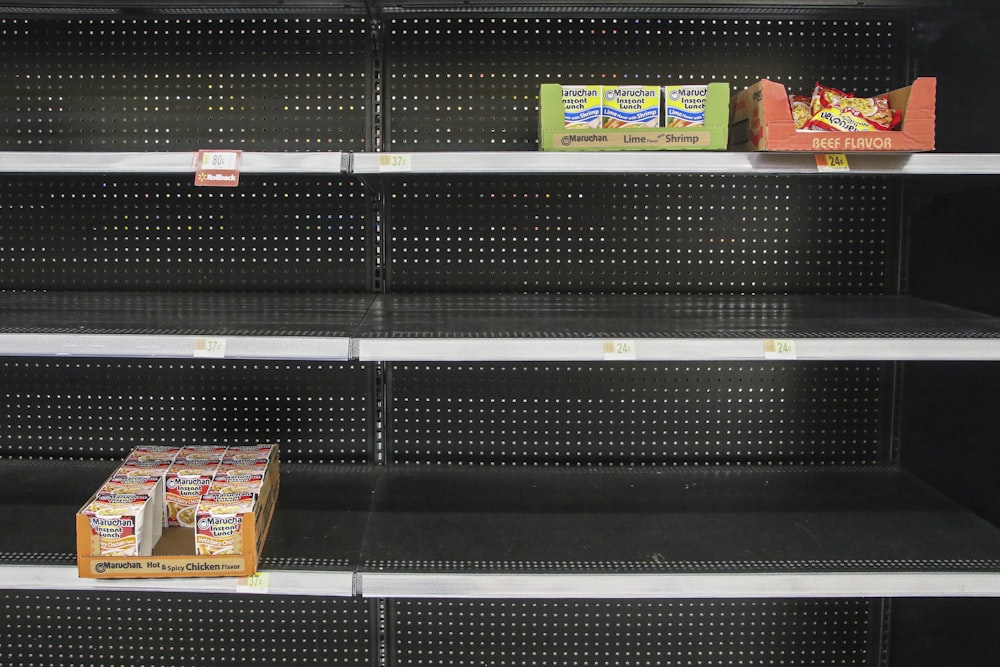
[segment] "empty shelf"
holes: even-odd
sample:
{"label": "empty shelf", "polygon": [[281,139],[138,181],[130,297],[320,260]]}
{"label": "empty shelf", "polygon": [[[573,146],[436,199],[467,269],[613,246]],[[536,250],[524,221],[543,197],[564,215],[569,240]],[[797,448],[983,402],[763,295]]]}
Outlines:
{"label": "empty shelf", "polygon": [[66,292],[12,292],[0,294],[0,354],[120,357],[202,357],[340,360],[349,358],[349,339],[373,298],[367,295]]}
{"label": "empty shelf", "polygon": [[[377,297],[363,323],[358,349],[361,360],[409,361],[430,360],[478,361],[539,360],[662,360],[790,358],[823,360],[1000,359],[1000,319],[907,297],[648,295],[418,295],[396,294]],[[768,352],[775,340],[789,342],[787,354]]]}
{"label": "empty shelf", "polygon": [[995,595],[1000,591],[1000,530],[955,505],[915,479],[891,468],[811,469],[684,470],[415,468],[389,470],[381,475],[361,561],[363,594],[375,597],[671,597]]}

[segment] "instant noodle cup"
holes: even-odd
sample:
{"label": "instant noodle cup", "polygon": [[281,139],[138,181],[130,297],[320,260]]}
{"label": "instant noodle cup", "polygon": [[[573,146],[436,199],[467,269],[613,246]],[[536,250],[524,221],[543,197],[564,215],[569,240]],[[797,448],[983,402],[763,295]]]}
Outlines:
{"label": "instant noodle cup", "polygon": [[264,444],[266,445],[232,446],[227,449],[223,458],[223,462],[251,460],[258,460],[269,461],[276,449],[275,445]]}
{"label": "instant noodle cup", "polygon": [[95,552],[102,556],[150,556],[155,541],[152,531],[152,526],[147,513],[153,506],[150,495],[140,494],[122,494],[100,493],[80,512],[88,518],[92,545],[96,546]]}
{"label": "instant noodle cup", "polygon": [[177,461],[190,461],[221,462],[225,456],[227,449],[225,446],[211,445],[190,445],[182,448],[177,456]]}
{"label": "instant noodle cup", "polygon": [[202,495],[208,491],[218,468],[218,463],[211,461],[184,461],[177,459],[165,476],[165,517],[167,526],[195,527],[195,511]]}
{"label": "instant noodle cup", "polygon": [[564,113],[564,127],[569,128],[600,128],[602,123],[602,97],[603,85],[563,85],[561,88]]}
{"label": "instant noodle cup", "polygon": [[703,126],[705,122],[705,111],[707,106],[708,90],[708,85],[673,85],[663,87],[664,126],[669,128],[699,126]]}
{"label": "instant noodle cup", "polygon": [[660,127],[661,88],[657,86],[646,86],[637,85],[633,86],[604,87],[603,97],[602,128],[649,127]]}
{"label": "instant noodle cup", "polygon": [[202,498],[196,512],[195,548],[198,555],[242,554],[244,545],[242,530],[244,516],[253,511],[256,503],[257,495],[252,493],[209,493]]}

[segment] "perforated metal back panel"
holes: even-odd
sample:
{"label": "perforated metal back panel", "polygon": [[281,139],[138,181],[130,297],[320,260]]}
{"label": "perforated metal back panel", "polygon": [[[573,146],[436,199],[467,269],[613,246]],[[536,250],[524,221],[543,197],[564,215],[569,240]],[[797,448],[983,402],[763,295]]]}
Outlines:
{"label": "perforated metal back panel", "polygon": [[767,364],[705,362],[685,364],[616,364],[600,363],[394,364],[391,368],[392,406],[388,445],[392,462],[530,465],[859,465],[883,461],[891,398],[891,365],[862,363],[826,364],[813,363]]}
{"label": "perforated metal back panel", "polygon": [[808,665],[839,667],[869,665],[867,637],[873,604],[865,599],[850,600],[672,601],[399,601],[394,603],[395,657],[399,666],[536,665],[669,665],[679,667],[745,665],[773,666]]}
{"label": "perforated metal back panel", "polygon": [[138,444],[183,444],[206,443],[233,445],[267,442],[280,443],[283,461],[368,462],[367,369],[362,364],[303,362],[176,361],[0,358],[0,375],[5,399],[0,410],[0,454],[40,458],[59,457],[119,459]]}
{"label": "perforated metal back panel", "polygon": [[230,18],[117,18],[0,20],[0,85],[6,93],[0,100],[0,147],[11,150],[178,151],[220,147],[259,151],[316,151],[363,150],[366,146],[366,108],[368,92],[368,23],[362,18],[244,17]]}
{"label": "perforated metal back panel", "polygon": [[389,186],[388,243],[389,282],[393,291],[439,290],[532,291],[879,294],[888,291],[896,260],[894,229],[897,211],[895,185],[885,178],[820,179],[784,176],[604,176],[564,177],[430,177],[393,180]]}
{"label": "perforated metal back panel", "polygon": [[334,176],[242,176],[239,188],[200,188],[193,185],[193,176],[172,179],[147,175],[102,177],[60,175],[3,177],[0,186],[0,288],[16,289],[281,290],[365,290],[367,283],[370,233],[367,227],[367,200],[360,185]]}
{"label": "perforated metal back panel", "polygon": [[738,91],[764,77],[782,81],[791,91],[809,95],[816,80],[871,94],[893,89],[902,75],[906,27],[887,20],[838,20],[758,18],[750,19],[655,17],[494,16],[395,17],[387,22],[385,114],[389,149],[422,151],[479,149],[536,150],[538,85],[544,83],[641,84],[728,82]]}
{"label": "perforated metal back panel", "polygon": [[1,591],[0,596],[0,644],[5,665],[58,665],[68,667],[99,665],[122,665],[152,667],[168,663],[180,667],[203,667],[207,665],[370,665],[369,602],[355,598],[237,595],[187,595],[154,593]]}

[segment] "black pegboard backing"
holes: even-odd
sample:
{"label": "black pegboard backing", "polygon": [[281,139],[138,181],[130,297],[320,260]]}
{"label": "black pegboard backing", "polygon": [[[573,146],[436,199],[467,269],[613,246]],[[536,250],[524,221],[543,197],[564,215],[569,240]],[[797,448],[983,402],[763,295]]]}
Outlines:
{"label": "black pegboard backing", "polygon": [[764,77],[778,80],[794,91],[809,94],[815,81],[872,95],[906,85],[904,68],[907,25],[889,20],[833,20],[765,18],[629,18],[502,16],[398,17],[388,19],[384,105],[387,131],[386,146],[396,150],[536,150],[538,138],[538,86],[543,83],[642,84],[729,82],[737,91]]}
{"label": "black pegboard backing", "polygon": [[193,175],[179,178],[145,175],[85,176],[77,175],[0,177],[0,289],[197,290],[220,291],[259,290],[364,291],[369,282],[371,233],[368,227],[368,197],[359,183],[336,176],[296,175],[242,176],[239,188],[203,188],[194,186]]}
{"label": "black pegboard backing", "polygon": [[891,293],[896,257],[897,183],[885,177],[856,177],[829,180],[799,176],[665,175],[589,176],[570,177],[462,176],[413,177],[391,181],[388,186],[388,281],[393,291],[475,291],[872,294]]}
{"label": "black pegboard backing", "polygon": [[184,444],[201,443],[233,445],[277,441],[284,461],[364,463],[368,461],[368,368],[361,364],[326,362],[131,360],[0,358],[1,392],[4,398],[0,415],[0,454],[37,458],[119,459],[138,444]]}
{"label": "black pegboard backing", "polygon": [[388,440],[389,462],[412,464],[535,465],[869,465],[884,459],[891,397],[891,365],[874,363],[810,363],[792,364],[705,362],[624,364],[592,363],[494,363],[490,364],[398,363],[392,365]]}
{"label": "black pegboard backing", "polygon": [[3,665],[79,667],[159,667],[163,665],[202,667],[209,665],[370,665],[369,601],[357,598],[239,595],[209,595],[157,593],[1,591],[0,596],[0,645]]}
{"label": "black pegboard backing", "polygon": [[366,146],[370,40],[367,21],[361,17],[327,18],[259,17],[250,16],[223,18],[166,18],[0,19],[0,84],[5,92],[0,103],[0,147],[12,150],[124,151],[177,151],[219,147],[258,151],[321,151],[364,150]]}
{"label": "black pegboard backing", "polygon": [[566,601],[400,600],[391,605],[394,632],[393,665],[408,667],[569,665],[672,666],[676,667],[750,665],[769,667],[800,665],[843,667],[869,665],[871,615],[877,606],[869,600],[776,600],[689,601]]}

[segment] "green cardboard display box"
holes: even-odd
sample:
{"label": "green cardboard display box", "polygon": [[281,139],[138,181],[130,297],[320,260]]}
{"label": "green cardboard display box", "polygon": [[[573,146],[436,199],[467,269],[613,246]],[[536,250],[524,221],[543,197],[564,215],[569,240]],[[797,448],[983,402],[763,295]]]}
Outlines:
{"label": "green cardboard display box", "polygon": [[566,128],[564,121],[565,115],[562,99],[562,89],[560,84],[542,84],[540,90],[540,113],[539,148],[543,151],[616,151],[651,150],[726,150],[728,141],[729,122],[730,88],[729,83],[709,83],[704,125],[678,128],[652,127],[610,128]]}

